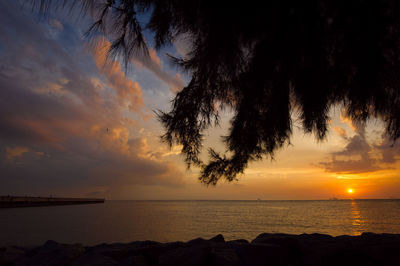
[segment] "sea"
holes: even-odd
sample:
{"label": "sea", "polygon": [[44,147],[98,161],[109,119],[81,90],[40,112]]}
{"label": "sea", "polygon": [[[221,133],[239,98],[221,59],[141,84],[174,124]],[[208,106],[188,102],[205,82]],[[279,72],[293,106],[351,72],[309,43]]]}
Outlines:
{"label": "sea", "polygon": [[94,245],[104,243],[126,243],[136,241],[151,240],[161,242],[186,241],[200,237],[207,239],[219,234],[223,235],[226,240],[243,239],[251,240],[261,233],[284,233],[291,234],[314,233],[328,234],[333,236],[342,235],[359,235],[364,232],[387,233],[400,233],[400,200],[324,200],[240,201],[107,201],[103,204],[38,207],[0,209],[0,246],[16,245],[21,246],[41,245],[48,240],[52,240],[62,243],[81,243],[85,245]]}

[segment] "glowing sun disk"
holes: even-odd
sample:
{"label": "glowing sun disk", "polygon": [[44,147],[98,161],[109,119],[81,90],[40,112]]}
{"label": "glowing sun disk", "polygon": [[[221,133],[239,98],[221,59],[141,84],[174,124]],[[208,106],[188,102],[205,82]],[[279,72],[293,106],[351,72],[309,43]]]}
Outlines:
{"label": "glowing sun disk", "polygon": [[353,193],[353,189],[350,188],[346,191],[349,193]]}

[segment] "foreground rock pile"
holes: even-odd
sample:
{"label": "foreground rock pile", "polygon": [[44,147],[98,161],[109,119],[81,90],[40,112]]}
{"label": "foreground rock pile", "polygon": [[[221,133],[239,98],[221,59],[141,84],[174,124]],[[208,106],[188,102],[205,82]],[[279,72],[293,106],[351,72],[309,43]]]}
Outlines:
{"label": "foreground rock pile", "polygon": [[316,234],[289,235],[285,234],[265,234],[260,235],[250,243],[246,240],[225,241],[222,235],[218,235],[210,240],[196,239],[186,242],[161,243],[149,241],[135,242],[124,244],[103,244],[91,247],[85,247],[79,244],[71,245],[62,244],[52,241],[48,241],[42,246],[33,248],[11,247],[0,248],[0,265],[52,265],[56,266],[69,265],[97,265],[131,265],[150,266],[154,265],[173,266],[211,266],[215,265],[228,266],[263,265],[349,265],[353,266],[364,265],[391,265],[395,266],[400,265],[400,235],[364,233],[360,236],[343,236],[333,237],[328,235]]}

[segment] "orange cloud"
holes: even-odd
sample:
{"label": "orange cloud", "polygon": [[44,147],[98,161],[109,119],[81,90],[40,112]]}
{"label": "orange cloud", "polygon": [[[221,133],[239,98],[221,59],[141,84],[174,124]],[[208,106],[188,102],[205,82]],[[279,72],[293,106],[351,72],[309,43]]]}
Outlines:
{"label": "orange cloud", "polygon": [[57,82],[50,82],[46,84],[46,85],[35,90],[35,92],[40,93],[46,93],[61,94],[65,94],[68,92],[64,89],[64,85],[65,85],[70,81],[66,79],[61,79]]}
{"label": "orange cloud", "polygon": [[346,130],[338,126],[334,126],[333,129],[340,137],[347,138],[347,135]]}
{"label": "orange cloud", "polygon": [[29,148],[21,146],[17,146],[12,148],[8,147],[6,149],[6,157],[8,160],[12,160],[23,155],[23,154],[28,152],[30,151]]}
{"label": "orange cloud", "polygon": [[91,52],[95,60],[95,62],[99,70],[104,74],[107,79],[109,86],[114,89],[119,98],[121,104],[128,103],[129,110],[134,111],[140,111],[144,104],[143,97],[143,93],[141,88],[138,83],[131,80],[127,78],[122,70],[121,64],[115,60],[111,60],[107,58],[107,54],[110,48],[111,44],[109,41],[104,38],[99,38],[95,40],[95,44]]}
{"label": "orange cloud", "polygon": [[161,61],[159,57],[157,55],[155,50],[153,49],[149,49],[149,54],[151,61],[152,61],[159,66],[161,66]]}
{"label": "orange cloud", "polygon": [[341,122],[346,124],[354,131],[358,130],[357,129],[357,127],[351,119],[346,115],[345,110],[346,109],[342,109],[341,113],[340,114],[340,120]]}

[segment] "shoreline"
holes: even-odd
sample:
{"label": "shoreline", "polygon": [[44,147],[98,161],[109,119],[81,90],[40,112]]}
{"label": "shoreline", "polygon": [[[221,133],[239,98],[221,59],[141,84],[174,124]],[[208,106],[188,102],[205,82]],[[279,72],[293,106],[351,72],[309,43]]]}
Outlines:
{"label": "shoreline", "polygon": [[386,234],[364,233],[359,236],[352,236],[344,235],[335,237],[323,234],[302,234],[298,235],[274,233],[263,233],[250,242],[243,239],[226,241],[221,234],[207,240],[200,238],[194,239],[187,242],[173,242],[163,243],[152,241],[138,241],[127,243],[114,243],[91,246],[84,246],[80,244],[61,244],[50,240],[41,246],[33,247],[18,247],[14,246],[0,247],[0,265],[139,265],[143,266],[168,265],[211,265],[224,265],[228,266],[241,265],[324,265],[399,265],[400,259],[400,234]]}

